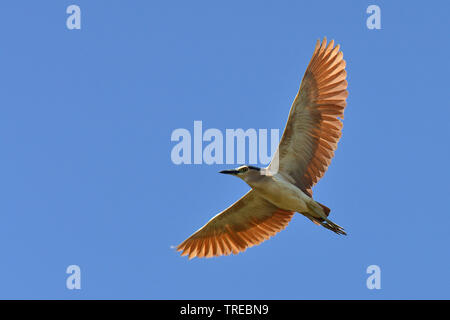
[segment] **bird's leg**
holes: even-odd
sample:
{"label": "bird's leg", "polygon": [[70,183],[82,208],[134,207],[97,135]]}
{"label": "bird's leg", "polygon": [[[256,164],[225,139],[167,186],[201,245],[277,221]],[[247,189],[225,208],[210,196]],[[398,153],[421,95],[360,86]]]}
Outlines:
{"label": "bird's leg", "polygon": [[327,220],[326,222],[322,222],[321,225],[326,228],[338,234],[345,235],[347,235],[344,229],[338,225],[330,221],[332,223],[330,224]]}
{"label": "bird's leg", "polygon": [[311,200],[306,202],[309,212],[313,217],[317,217],[321,220],[320,225],[336,233],[346,235],[346,233],[344,229],[340,226],[329,220],[322,208],[317,202],[312,199],[309,199]]}

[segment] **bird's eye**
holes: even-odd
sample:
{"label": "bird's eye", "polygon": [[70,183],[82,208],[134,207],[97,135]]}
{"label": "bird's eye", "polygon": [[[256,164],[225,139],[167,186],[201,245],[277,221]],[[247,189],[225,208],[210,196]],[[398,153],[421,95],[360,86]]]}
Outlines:
{"label": "bird's eye", "polygon": [[245,172],[249,169],[246,167],[244,167],[240,169],[240,172]]}

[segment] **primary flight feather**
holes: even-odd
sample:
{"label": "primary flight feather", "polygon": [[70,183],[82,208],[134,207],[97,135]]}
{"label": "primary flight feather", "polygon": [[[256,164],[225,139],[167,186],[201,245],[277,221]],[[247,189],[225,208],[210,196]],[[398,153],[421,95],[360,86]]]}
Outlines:
{"label": "primary flight feather", "polygon": [[179,245],[176,250],[182,251],[182,256],[188,255],[190,259],[194,257],[209,257],[234,254],[244,251],[248,247],[261,243],[285,228],[296,211],[304,215],[315,223],[340,234],[346,234],[343,228],[328,219],[330,211],[327,207],[312,199],[312,188],[324,174],[332,159],[341,135],[343,117],[348,93],[344,60],[339,45],[335,46],[332,40],[328,45],[325,37],[321,43],[318,39],[313,55],[302,80],[299,91],[292,105],[284,132],[277,150],[271,163],[267,168],[259,168],[251,166],[242,166],[233,170],[225,170],[220,173],[235,175],[245,181],[252,189],[234,204],[214,217],[204,226]]}

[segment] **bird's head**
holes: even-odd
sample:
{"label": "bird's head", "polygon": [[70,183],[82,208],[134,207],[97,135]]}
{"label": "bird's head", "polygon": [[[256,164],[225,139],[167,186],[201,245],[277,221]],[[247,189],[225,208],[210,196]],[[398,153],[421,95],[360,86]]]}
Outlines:
{"label": "bird's head", "polygon": [[261,170],[263,169],[253,166],[249,166],[245,165],[231,170],[223,170],[218,173],[233,175],[239,177],[250,185],[259,180],[262,176]]}

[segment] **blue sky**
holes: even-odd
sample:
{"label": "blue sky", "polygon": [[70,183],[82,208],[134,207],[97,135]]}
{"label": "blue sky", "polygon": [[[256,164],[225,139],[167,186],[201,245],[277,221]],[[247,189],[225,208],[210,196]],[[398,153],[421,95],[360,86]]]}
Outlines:
{"label": "blue sky", "polygon": [[[58,299],[338,299],[450,298],[449,211],[447,201],[449,194],[449,81],[449,2],[352,1],[345,4],[329,1],[290,1],[272,2],[250,1],[66,1],[2,1],[0,5],[1,63],[0,178],[0,298]],[[204,128],[284,128],[289,109],[317,39],[325,36],[340,43],[347,63],[349,93],[342,138],[330,169],[314,189],[314,198],[332,208],[331,218],[350,233],[344,238],[316,226],[302,216],[297,214],[287,228],[275,237],[239,255],[189,261],[171,249],[249,189],[242,181],[216,173],[230,165],[175,165],[169,156],[175,144],[169,139],[176,128],[193,129],[194,120],[202,120]],[[81,6],[81,30],[66,29],[66,8],[73,3]],[[73,264],[81,266],[81,290],[66,289],[66,267]],[[381,30],[368,30],[366,8],[373,3],[381,6]],[[381,290],[368,290],[366,267],[376,264],[381,268]]]}

